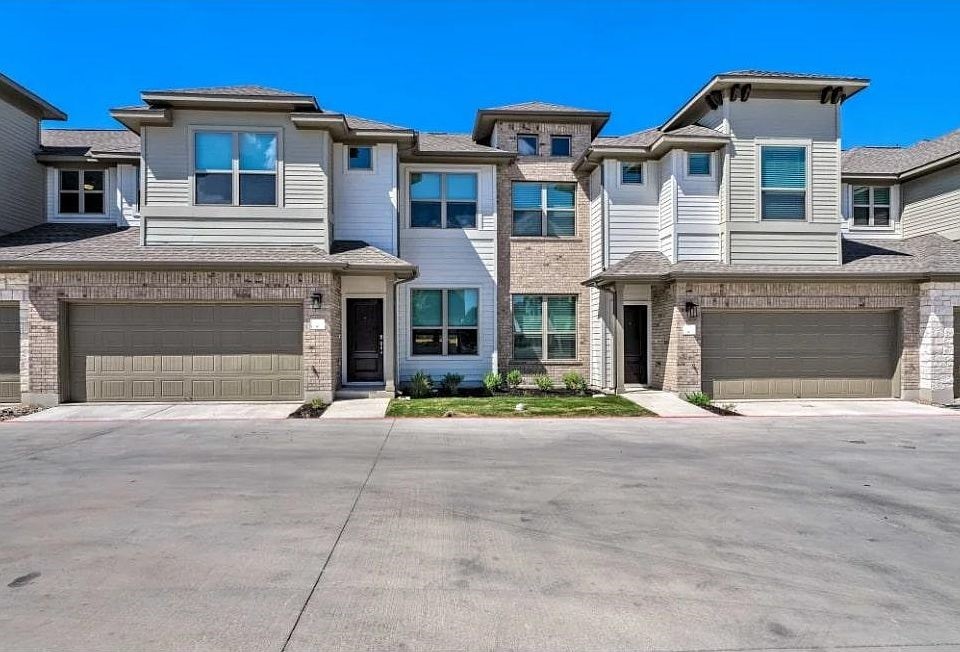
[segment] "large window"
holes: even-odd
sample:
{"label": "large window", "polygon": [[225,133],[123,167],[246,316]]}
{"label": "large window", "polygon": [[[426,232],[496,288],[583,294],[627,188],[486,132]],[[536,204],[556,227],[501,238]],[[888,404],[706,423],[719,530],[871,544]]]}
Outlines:
{"label": "large window", "polygon": [[412,355],[478,355],[478,325],[479,289],[412,289],[411,297]]}
{"label": "large window", "polygon": [[513,317],[513,359],[548,360],[567,360],[576,358],[576,296],[513,295],[512,299]]}
{"label": "large window", "polygon": [[59,214],[95,214],[102,215],[105,211],[104,194],[105,174],[104,170],[59,170]]}
{"label": "large window", "polygon": [[194,146],[195,204],[208,205],[273,206],[277,205],[277,183],[278,137],[275,133],[195,131]]}
{"label": "large window", "polygon": [[889,187],[854,186],[853,191],[853,226],[871,226],[884,227],[889,226],[891,212],[890,191]]}
{"label": "large window", "polygon": [[575,236],[575,205],[576,185],[572,183],[546,183],[514,182],[512,190],[513,228],[513,236]]}
{"label": "large window", "polygon": [[410,175],[410,226],[416,228],[443,228],[474,229],[477,224],[477,175],[470,173],[451,173],[415,172]]}
{"label": "large window", "polygon": [[769,145],[760,147],[761,171],[761,218],[769,220],[806,220],[807,174],[807,148],[802,146],[792,146]]}

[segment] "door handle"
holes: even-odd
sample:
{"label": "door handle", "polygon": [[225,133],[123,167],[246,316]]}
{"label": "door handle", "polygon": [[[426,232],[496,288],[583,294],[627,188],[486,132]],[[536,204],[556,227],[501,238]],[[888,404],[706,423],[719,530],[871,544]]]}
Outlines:
{"label": "door handle", "polygon": [[383,353],[383,334],[378,335],[379,345],[379,354],[382,355]]}

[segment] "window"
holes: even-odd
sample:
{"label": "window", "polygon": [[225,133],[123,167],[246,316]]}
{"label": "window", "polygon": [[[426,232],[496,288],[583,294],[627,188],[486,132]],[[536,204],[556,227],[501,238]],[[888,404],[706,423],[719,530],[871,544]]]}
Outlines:
{"label": "window", "polygon": [[479,289],[412,289],[411,297],[412,355],[478,355],[478,313]]}
{"label": "window", "polygon": [[772,220],[806,220],[807,148],[802,146],[761,146],[761,218]]}
{"label": "window", "polygon": [[105,213],[104,194],[105,172],[101,170],[59,170],[59,214],[96,214],[101,215]]}
{"label": "window", "polygon": [[513,312],[513,359],[546,360],[566,360],[576,358],[576,296],[514,295],[512,300]]}
{"label": "window", "polygon": [[195,204],[208,205],[274,206],[277,202],[277,181],[278,137],[276,133],[196,131],[194,135]]}
{"label": "window", "polygon": [[477,175],[472,173],[413,172],[410,176],[410,225],[414,228],[446,228],[471,229],[476,228],[477,218]]}
{"label": "window", "polygon": [[524,156],[536,156],[539,152],[538,135],[518,135],[517,140],[517,150],[519,155]]}
{"label": "window", "polygon": [[890,205],[890,187],[855,186],[853,190],[853,226],[872,226],[885,227],[890,225],[891,210]]}
{"label": "window", "polygon": [[711,176],[711,163],[712,155],[708,153],[696,153],[692,152],[687,154],[687,176]]}
{"label": "window", "polygon": [[513,236],[573,236],[575,232],[575,203],[576,185],[572,183],[548,183],[514,182],[512,192],[513,222]]}
{"label": "window", "polygon": [[620,163],[621,185],[638,185],[643,183],[643,163]]}
{"label": "window", "polygon": [[353,170],[373,170],[372,147],[368,146],[351,146],[347,148],[348,152],[348,169]]}
{"label": "window", "polygon": [[567,157],[571,156],[571,136],[551,136],[551,157]]}

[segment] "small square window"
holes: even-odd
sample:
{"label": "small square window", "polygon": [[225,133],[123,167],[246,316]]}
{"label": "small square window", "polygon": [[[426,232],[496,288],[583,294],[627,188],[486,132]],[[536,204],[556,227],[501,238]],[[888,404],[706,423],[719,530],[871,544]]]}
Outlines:
{"label": "small square window", "polygon": [[352,146],[348,148],[348,169],[355,170],[372,170],[372,148],[368,146]]}
{"label": "small square window", "polygon": [[536,156],[539,152],[538,135],[518,135],[517,140],[517,150],[519,155],[524,156]]}
{"label": "small square window", "polygon": [[688,153],[687,172],[688,176],[711,176],[711,154],[707,153]]}
{"label": "small square window", "polygon": [[643,183],[643,163],[621,163],[621,185],[638,185]]}
{"label": "small square window", "polygon": [[571,156],[571,136],[551,136],[551,157],[567,157]]}

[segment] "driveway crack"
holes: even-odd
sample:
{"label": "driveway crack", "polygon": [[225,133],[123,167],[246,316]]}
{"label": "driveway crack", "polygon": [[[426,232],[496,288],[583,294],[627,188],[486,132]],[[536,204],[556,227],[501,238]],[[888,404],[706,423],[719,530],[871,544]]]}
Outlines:
{"label": "driveway crack", "polygon": [[396,423],[395,418],[391,423],[379,447],[369,470],[358,490],[357,494],[336,537],[303,604],[279,652],[286,652],[294,634],[309,604],[317,589],[326,569],[329,564],[356,509],[360,499],[380,459],[383,450]]}

